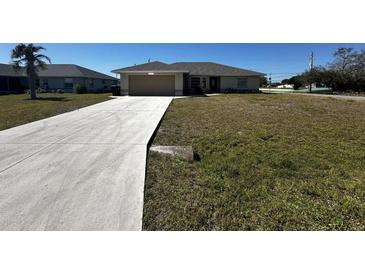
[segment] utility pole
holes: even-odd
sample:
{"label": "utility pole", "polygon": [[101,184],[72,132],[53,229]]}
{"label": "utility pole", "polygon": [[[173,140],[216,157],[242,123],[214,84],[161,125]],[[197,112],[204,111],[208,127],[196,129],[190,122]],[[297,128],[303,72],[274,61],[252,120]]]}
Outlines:
{"label": "utility pole", "polygon": [[271,76],[271,72],[269,75],[269,92],[271,92],[271,78],[272,80]]}
{"label": "utility pole", "polygon": [[[312,74],[314,60],[313,50],[310,55],[310,59],[309,68],[310,77],[312,77],[311,72]],[[312,83],[310,80],[309,89],[309,93],[313,92],[312,91]]]}

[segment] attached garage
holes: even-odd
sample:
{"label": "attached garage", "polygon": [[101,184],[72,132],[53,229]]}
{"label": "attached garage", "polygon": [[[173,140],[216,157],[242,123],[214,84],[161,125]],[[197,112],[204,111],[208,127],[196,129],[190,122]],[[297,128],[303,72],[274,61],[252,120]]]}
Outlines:
{"label": "attached garage", "polygon": [[142,96],[175,96],[175,75],[128,75],[129,89],[129,95]]}

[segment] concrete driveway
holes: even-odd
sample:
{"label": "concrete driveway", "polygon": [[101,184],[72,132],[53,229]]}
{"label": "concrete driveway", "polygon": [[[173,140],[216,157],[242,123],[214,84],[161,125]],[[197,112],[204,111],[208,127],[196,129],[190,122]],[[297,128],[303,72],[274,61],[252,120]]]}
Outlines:
{"label": "concrete driveway", "polygon": [[6,130],[0,132],[0,230],[142,230],[143,197],[146,163],[147,144],[173,97],[122,97],[81,109]]}

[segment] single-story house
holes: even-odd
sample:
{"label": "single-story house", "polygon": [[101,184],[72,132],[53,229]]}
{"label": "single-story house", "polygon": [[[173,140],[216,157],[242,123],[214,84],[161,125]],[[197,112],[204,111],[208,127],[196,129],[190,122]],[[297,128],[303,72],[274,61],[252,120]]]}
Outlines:
{"label": "single-story house", "polygon": [[[36,88],[41,88],[47,90],[59,90],[71,92],[73,91],[77,85],[84,86],[89,91],[109,91],[112,85],[117,85],[119,80],[118,79],[105,74],[101,73],[73,64],[47,64],[44,70],[40,69],[37,73],[38,76],[36,80]],[[4,64],[0,64],[0,91],[7,91],[11,92],[16,91],[23,91],[29,87],[25,69],[15,70],[12,65]]]}
{"label": "single-story house", "polygon": [[251,91],[255,91],[259,90],[260,78],[266,74],[258,72],[239,68],[210,62],[180,62],[169,64],[156,61],[114,70],[111,72],[120,74],[121,95],[143,95],[178,96],[202,91],[206,92],[235,91],[240,91],[244,92]]}

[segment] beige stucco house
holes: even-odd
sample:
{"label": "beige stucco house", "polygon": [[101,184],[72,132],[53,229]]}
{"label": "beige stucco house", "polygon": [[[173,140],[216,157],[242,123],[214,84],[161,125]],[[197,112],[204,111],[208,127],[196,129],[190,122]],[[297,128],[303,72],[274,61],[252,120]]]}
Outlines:
{"label": "beige stucco house", "polygon": [[259,88],[260,78],[266,74],[253,71],[229,66],[210,62],[181,62],[169,64],[156,61],[129,67],[113,70],[114,73],[120,74],[121,95],[139,95],[144,96],[148,95],[171,96],[178,96],[202,91],[207,92],[235,91],[238,92],[257,91]]}

